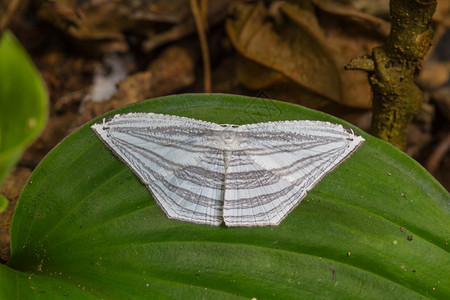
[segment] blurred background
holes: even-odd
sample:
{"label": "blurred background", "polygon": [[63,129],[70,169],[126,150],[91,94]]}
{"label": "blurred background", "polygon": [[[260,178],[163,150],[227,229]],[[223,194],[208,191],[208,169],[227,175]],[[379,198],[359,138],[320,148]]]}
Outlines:
{"label": "blurred background", "polygon": [[[352,58],[371,53],[372,48],[382,44],[389,32],[389,1],[355,0],[251,1],[216,0],[134,0],[130,1],[78,0],[45,1],[33,0],[1,0],[0,5],[0,26],[11,30],[32,58],[47,87],[50,98],[49,119],[42,135],[24,154],[18,165],[2,187],[2,193],[10,200],[16,199],[32,171],[46,154],[66,136],[91,119],[108,111],[139,101],[168,94],[209,92],[238,94],[287,101],[325,112],[346,120],[368,132],[371,118],[371,93],[366,73],[359,71],[345,71],[344,67]],[[421,163],[449,190],[450,184],[450,0],[438,0],[438,7],[433,19],[435,34],[434,44],[417,75],[417,83],[425,92],[425,100],[421,110],[409,128],[407,154]]]}

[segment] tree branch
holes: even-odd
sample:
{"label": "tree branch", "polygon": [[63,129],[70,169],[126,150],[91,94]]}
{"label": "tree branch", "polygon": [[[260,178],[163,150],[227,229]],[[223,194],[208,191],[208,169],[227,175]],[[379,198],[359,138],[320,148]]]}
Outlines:
{"label": "tree branch", "polygon": [[[423,94],[413,80],[421,61],[430,48],[433,35],[433,31],[431,27],[431,18],[435,11],[436,5],[436,0],[390,0],[390,6],[392,27],[389,35],[384,45],[373,49],[372,56],[364,58],[365,64],[369,66],[365,68],[352,62],[348,65],[346,69],[356,69],[368,72],[373,94],[373,105],[372,134],[383,139],[404,150],[406,146],[406,135],[408,125],[419,110],[423,100]],[[368,59],[374,62],[371,70],[371,63],[367,63]]]}

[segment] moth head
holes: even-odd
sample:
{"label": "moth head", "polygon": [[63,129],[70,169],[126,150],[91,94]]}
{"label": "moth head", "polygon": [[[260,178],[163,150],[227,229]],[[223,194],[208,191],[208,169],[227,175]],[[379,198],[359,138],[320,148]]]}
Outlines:
{"label": "moth head", "polygon": [[231,130],[231,128],[235,129],[239,127],[239,125],[229,124],[220,124],[220,126],[226,128],[230,128]]}
{"label": "moth head", "polygon": [[239,127],[237,125],[227,124],[221,124],[220,126],[224,128],[220,134],[220,140],[223,148],[227,150],[231,150],[235,148],[236,147],[238,142],[237,139],[236,132],[235,128]]}

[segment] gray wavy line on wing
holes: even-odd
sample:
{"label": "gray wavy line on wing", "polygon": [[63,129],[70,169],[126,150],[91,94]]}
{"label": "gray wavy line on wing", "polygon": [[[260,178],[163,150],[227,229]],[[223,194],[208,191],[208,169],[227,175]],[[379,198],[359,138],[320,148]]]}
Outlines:
{"label": "gray wavy line on wing", "polygon": [[[161,184],[154,184],[149,187],[155,197],[156,200],[167,215],[171,218],[194,222],[204,224],[210,224],[210,222],[218,222],[219,225],[222,221],[222,201],[201,195],[188,189],[181,188],[179,185],[175,186],[166,181],[162,181]],[[204,213],[199,210],[198,206],[206,208],[210,211],[217,211],[217,213]],[[195,205],[195,208],[189,209],[180,199]],[[173,197],[168,191],[171,191],[176,188],[177,192],[176,194],[178,198]],[[190,200],[195,198],[196,201]]]}
{"label": "gray wavy line on wing", "polygon": [[[129,113],[125,114],[119,114],[105,119],[107,123],[114,125],[119,125],[132,124],[134,128],[142,126],[147,128],[150,127],[160,127],[162,124],[164,128],[169,124],[173,126],[178,126],[181,128],[195,128],[212,129],[220,127],[218,124],[201,120],[186,117],[171,115],[152,113]],[[102,124],[102,121],[98,122]]]}
{"label": "gray wavy line on wing", "polygon": [[[198,158],[203,152],[214,150],[208,145],[212,144],[217,137],[215,133],[211,130],[211,126],[215,128],[221,128],[217,124],[181,117],[172,116],[148,113],[132,113],[134,114],[117,115],[106,122],[99,122],[97,127],[103,128],[103,130],[107,132],[112,144],[112,148],[127,144],[130,144],[128,151],[135,149],[141,151],[142,155],[158,167],[172,171],[185,166],[185,164],[176,163],[179,161],[165,157],[170,153],[180,153],[179,157],[186,159],[186,154],[194,154],[187,157],[187,161],[191,164],[195,164],[194,158]],[[170,123],[173,121],[181,125],[177,127]],[[142,154],[146,151],[149,151],[150,156]],[[138,162],[145,164],[145,160]],[[133,127],[138,123],[139,127]],[[172,128],[168,131],[165,129]]]}
{"label": "gray wavy line on wing", "polygon": [[[242,137],[242,143],[253,145],[247,148],[252,149],[257,148],[273,150],[270,155],[263,155],[263,152],[256,155],[249,154],[252,160],[264,166],[263,160],[276,160],[278,167],[267,168],[285,178],[290,180],[294,184],[300,185],[307,189],[311,188],[320,179],[336,166],[340,164],[350,153],[356,149],[363,140],[360,136],[340,125],[326,122],[302,121],[287,121],[285,122],[273,122],[245,125],[239,129],[243,132]],[[305,138],[316,139],[318,142],[315,147],[302,148],[302,142]],[[286,146],[285,139],[294,139],[291,143],[299,147],[299,151],[284,151]],[[283,153],[283,158],[278,157],[274,152]]]}
{"label": "gray wavy line on wing", "polygon": [[[119,157],[123,159],[125,158],[127,163],[132,169],[136,171],[141,179],[145,182],[149,181],[142,173],[149,172],[153,174],[152,168],[147,166],[147,162],[153,163],[166,170],[173,172],[185,166],[176,162],[167,159],[163,156],[153,152],[144,147],[133,145],[127,142],[117,138],[113,138],[110,142],[114,145],[113,150]],[[142,158],[138,158],[133,152],[139,153]],[[154,176],[158,176],[156,172]],[[116,151],[117,148],[120,152]]]}
{"label": "gray wavy line on wing", "polygon": [[[282,149],[275,148],[277,153],[282,151],[284,153],[289,152],[286,148],[287,145],[282,145]],[[205,147],[199,147],[199,151],[203,152],[212,149],[205,149]],[[293,162],[297,164],[300,162],[306,160],[304,159],[300,159],[296,162]],[[187,147],[181,148],[183,147],[179,147],[179,149],[182,149],[186,151],[188,151],[190,150],[185,148]],[[176,141],[170,140],[166,140],[166,142],[173,143]],[[284,166],[279,170],[273,170],[276,171],[282,171],[280,170],[282,169],[286,169],[286,166]],[[292,173],[292,171],[286,170],[285,171],[284,173],[287,174],[290,172]],[[245,152],[251,152],[251,150],[249,149]],[[266,134],[267,135],[267,133],[272,133],[269,131],[267,131]],[[252,155],[256,155],[256,153],[252,153]],[[265,136],[264,135],[264,139],[268,138]],[[267,124],[268,123],[264,123],[260,125]],[[259,134],[264,134],[261,132],[259,132]],[[269,155],[273,153],[271,152],[269,152]],[[264,154],[261,153],[260,156],[264,155]],[[267,156],[267,154],[265,155],[266,156]],[[246,126],[245,124],[244,126]],[[171,127],[173,127],[172,125]],[[306,136],[305,138],[307,138]],[[162,143],[161,145],[163,145]],[[271,146],[270,144],[269,146]],[[293,165],[292,167],[294,167]],[[178,131],[178,128],[177,129]],[[269,148],[270,150],[270,147]]]}
{"label": "gray wavy line on wing", "polygon": [[[273,154],[289,152],[294,152],[300,146],[304,149],[308,149],[329,143],[341,141],[343,138],[349,135],[342,135],[342,130],[338,131],[327,128],[328,130],[324,130],[316,127],[322,123],[329,125],[335,125],[327,122],[316,122],[318,123],[314,129],[314,133],[321,132],[327,134],[320,136],[321,140],[317,139],[318,135],[312,136],[309,134],[301,132],[309,127],[304,127],[300,121],[294,121],[290,122],[286,122],[273,122],[245,125],[240,127],[242,139],[249,139],[256,142],[257,146],[262,141],[272,144],[276,148],[260,148],[262,147],[246,148],[245,150],[247,154],[256,156],[261,155]],[[278,130],[266,130],[262,128],[268,125],[290,125],[290,129],[296,125],[299,131],[294,133],[283,131],[283,128],[275,128]],[[259,127],[255,125],[261,125]]]}
{"label": "gray wavy line on wing", "polygon": [[[125,133],[136,138],[139,138],[145,141],[149,141],[160,146],[167,146],[179,149],[187,152],[194,153],[202,153],[206,151],[212,151],[218,148],[209,146],[209,139],[214,136],[215,132],[213,131],[206,133],[204,132],[200,135],[196,136],[192,136],[187,134],[181,138],[174,138],[155,136],[148,132],[142,132],[138,131],[134,132],[129,132],[122,130],[115,130],[119,132]],[[190,143],[189,141],[197,142],[204,141],[204,145]]]}
{"label": "gray wavy line on wing", "polygon": [[[321,153],[311,156],[305,158],[298,155],[295,153],[284,153],[284,155],[291,155],[296,158],[301,157],[301,158],[289,162],[290,165],[283,165],[280,163],[280,168],[273,168],[269,171],[277,174],[277,175],[282,177],[296,172],[300,172],[304,167],[306,162],[314,160],[329,161],[330,165],[339,155],[341,149],[336,149],[338,150],[333,150],[327,153]],[[240,174],[228,173],[227,177],[232,183],[235,179],[235,176],[238,180]],[[246,176],[256,178],[261,176],[258,172],[252,175],[250,171]],[[304,181],[304,177],[312,177],[307,174],[301,173],[302,175],[298,180],[299,182]],[[322,167],[326,168],[326,164],[322,164],[316,169],[320,172],[323,172]],[[260,155],[259,159],[264,159],[266,156],[266,159],[271,158],[271,154],[264,156]],[[335,155],[329,155],[336,151],[338,153]],[[271,145],[266,145],[267,149],[271,147]],[[328,157],[328,159],[321,159],[324,157]],[[248,152],[244,150],[241,152],[245,153]],[[293,182],[291,183],[297,184],[297,182]],[[240,165],[243,162],[239,162]],[[233,162],[231,162],[232,167]]]}
{"label": "gray wavy line on wing", "polygon": [[[340,161],[345,149],[345,145],[338,148],[329,150],[329,151],[310,155],[305,157],[302,153],[303,149],[294,153],[284,153],[284,157],[293,156],[296,160],[289,160],[287,164],[284,163],[282,159],[277,158],[280,166],[276,168],[270,168],[270,171],[275,173],[281,177],[285,178],[289,176],[296,178],[296,181],[290,181],[294,184],[300,185],[306,188],[321,174],[325,173],[330,167]],[[264,156],[260,155],[257,159],[257,161],[267,159],[277,159],[270,155]],[[261,147],[272,147],[272,145],[265,143],[261,143]],[[252,159],[256,159],[250,155],[249,155]],[[295,174],[295,176],[291,175]]]}
{"label": "gray wavy line on wing", "polygon": [[[285,136],[281,141],[280,138],[279,133],[273,134],[273,131],[254,131],[245,133],[242,138],[243,142],[253,144],[253,148],[247,147],[243,151],[252,157],[261,156],[270,156],[282,153],[291,155],[294,157],[301,157],[296,161],[289,162],[291,163],[299,162],[306,159],[298,154],[299,151],[312,150],[316,149],[321,146],[327,145],[338,142],[346,144],[341,146],[342,149],[347,144],[343,138],[327,137],[321,137],[320,140],[315,137],[307,136],[301,133],[291,134],[288,140]],[[327,154],[317,150],[318,156]],[[286,167],[287,166],[282,166],[277,172]]]}
{"label": "gray wavy line on wing", "polygon": [[[269,171],[277,173],[277,175],[282,176],[286,174],[290,174],[298,170],[296,169],[301,169],[304,161],[307,160],[319,159],[320,157],[325,155],[329,156],[330,153],[326,154],[327,153],[320,153],[315,156],[311,156],[307,158],[300,158],[297,160],[292,162],[292,165],[288,166],[282,166],[277,169],[272,169]],[[232,183],[235,179],[234,177],[239,178],[240,174],[228,173],[227,177]],[[230,162],[231,168],[235,164],[241,164],[245,162],[234,160]],[[248,154],[246,150],[239,150],[232,152],[238,155],[240,153],[244,153]],[[258,172],[253,175],[254,179],[262,175],[258,173]],[[252,176],[251,172],[247,172],[246,176],[248,177]],[[302,157],[295,154],[297,153],[291,153],[296,157]],[[271,151],[269,154],[263,156],[271,157]],[[271,145],[267,145],[269,146],[265,147],[270,149]],[[285,151],[280,151],[286,155]],[[329,159],[334,160],[334,156]],[[250,157],[254,154],[249,154]],[[255,184],[250,185],[255,187]],[[293,171],[289,169],[294,169]],[[284,145],[281,146],[284,147]],[[259,155],[262,156],[264,155]]]}
{"label": "gray wavy line on wing", "polygon": [[[136,146],[120,139],[115,138],[110,140],[116,149],[120,150],[119,156],[126,159],[127,164],[138,173],[139,177],[145,182],[157,180],[161,178],[161,173],[156,171],[153,165],[150,165],[146,162],[150,162],[162,166],[167,171],[168,169],[171,173],[178,172],[185,173],[187,167],[193,169],[197,168],[194,166],[180,164],[174,161],[169,160],[145,147]],[[204,180],[217,178],[217,174],[206,169],[201,168],[201,171],[203,171],[201,175]],[[220,159],[216,159],[211,164],[212,168],[220,162]],[[196,165],[203,159],[200,155],[196,160]],[[144,174],[150,174],[151,178],[144,176]],[[201,156],[206,156],[203,152]]]}
{"label": "gray wavy line on wing", "polygon": [[[165,178],[149,185],[150,189],[153,193],[163,209],[169,217],[182,220],[190,221],[195,223],[217,225],[221,223],[223,218],[223,213],[222,186],[224,174],[223,164],[210,165],[207,160],[209,156],[223,157],[222,152],[218,151],[213,153],[204,154],[206,159],[202,159],[197,166],[188,166],[176,173],[170,175],[171,178],[175,179],[175,183],[170,181]],[[211,187],[195,184],[184,176],[179,176],[185,172],[189,173],[193,169],[197,172],[202,172],[196,175],[202,177],[204,172],[212,172],[217,175],[213,179],[215,184]],[[200,167],[201,163],[207,163],[208,169]],[[203,195],[206,193],[214,194],[214,198]]]}
{"label": "gray wavy line on wing", "polygon": [[[162,204],[163,208],[167,211],[169,206],[171,210],[177,211],[177,215],[173,215],[171,217],[192,215],[197,216],[204,216],[205,214],[201,213],[196,209],[189,209],[184,205],[179,203],[188,202],[196,206],[207,207],[211,207],[217,210],[222,210],[222,200],[205,196],[190,188],[183,188],[178,181],[176,185],[167,180],[162,180],[153,183],[149,187],[154,194],[158,195],[157,198],[158,202]],[[174,198],[175,195],[178,198]]]}
{"label": "gray wavy line on wing", "polygon": [[[223,203],[222,199],[208,197],[201,195],[203,189],[209,188],[221,191],[224,171],[215,171],[213,170],[224,166],[217,164],[212,165],[207,169],[194,166],[184,166],[180,169],[175,170],[172,174],[176,177],[178,173],[186,175],[186,172],[196,170],[202,173],[197,176],[203,178],[202,185],[197,187],[199,192],[193,192],[192,187],[196,186],[196,183],[189,180],[185,180],[187,176],[179,176],[178,180],[175,185],[163,178],[159,172],[155,172],[153,168],[147,165],[144,161],[148,160],[148,155],[143,158],[138,156],[149,154],[148,150],[138,147],[143,152],[137,151],[135,146],[127,143],[123,144],[118,143],[118,140],[114,140],[116,149],[121,149],[122,155],[119,155],[148,187],[151,190],[157,201],[169,217],[197,223],[216,225],[222,223],[222,209]],[[180,205],[180,199],[186,202],[199,206],[206,207],[212,210],[216,210],[221,213],[214,215],[205,215],[193,209],[192,210],[185,208],[189,205]],[[190,189],[183,188],[180,184],[186,181]],[[204,160],[201,159],[197,162],[199,163]],[[133,149],[126,149],[131,146]],[[213,154],[209,153],[206,157]],[[170,214],[171,211],[176,213]]]}
{"label": "gray wavy line on wing", "polygon": [[[114,126],[110,126],[111,143],[114,144],[113,150],[123,154],[122,158],[146,184],[168,217],[196,223],[215,225],[221,224],[223,217],[222,186],[224,170],[217,170],[223,167],[223,154],[213,147],[208,147],[208,139],[212,134],[210,128],[203,128],[199,131],[194,129],[196,134],[192,134],[192,127],[189,133],[173,126],[160,127],[158,132],[152,129],[150,137],[148,128],[126,128]],[[175,160],[166,159],[162,154],[172,150],[180,153],[174,156],[179,157],[190,153],[199,158],[188,165],[180,164]],[[160,172],[154,171],[156,164],[171,173],[162,178]],[[215,192],[215,197],[210,197],[203,195],[207,190],[209,195]],[[134,138],[134,144],[127,143],[130,137]],[[206,164],[206,168],[198,167],[202,162]],[[123,134],[122,138],[117,137]],[[201,143],[197,147],[196,143]],[[192,150],[194,145],[196,150]]]}
{"label": "gray wavy line on wing", "polygon": [[[291,155],[295,157],[301,157],[293,161],[289,162],[289,165],[280,165],[280,167],[276,169],[276,168],[271,169],[272,171],[277,172],[281,175],[282,174],[290,174],[297,170],[289,170],[292,169],[297,169],[301,168],[300,163],[307,161],[312,161],[317,160],[324,156],[330,156],[334,152],[339,151],[342,147],[337,149],[333,149],[333,151],[327,152],[318,153],[314,155],[311,155],[307,157],[302,157],[296,152],[299,152],[298,148],[296,151],[283,151],[281,150],[271,151],[266,154],[261,153],[255,156],[251,151],[241,150],[246,153],[253,158],[258,156],[262,158],[265,157],[272,157],[277,154]],[[277,145],[277,148],[276,148],[271,144],[262,141],[260,145],[266,145],[270,149],[275,149],[281,148],[286,145]],[[315,147],[310,147],[307,149],[314,149],[324,144],[322,143],[320,144],[316,144]],[[302,150],[306,150],[303,147]]]}
{"label": "gray wavy line on wing", "polygon": [[[255,194],[255,196],[247,197],[240,197],[236,199],[231,200],[230,198],[225,200],[230,204],[234,203],[239,205],[242,209],[246,209],[253,208],[259,206],[264,206],[271,203],[275,199],[279,199],[287,195],[292,189],[296,187],[296,186],[290,183],[288,184],[290,185],[278,190],[273,190],[267,194],[267,191],[256,193],[255,190],[257,189],[249,189],[245,187],[245,190],[249,192],[249,194]],[[261,191],[265,190],[269,187],[276,187],[280,185],[281,177],[277,184],[271,185],[261,185]],[[238,187],[242,187],[245,185],[243,184]],[[236,188],[236,190],[241,190],[240,188]],[[226,190],[227,193],[230,190]],[[257,205],[254,204],[257,203]]]}
{"label": "gray wavy line on wing", "polygon": [[[197,159],[196,164],[197,164],[201,161],[210,160],[206,163],[210,166],[207,168],[200,168],[195,165],[189,166],[178,163],[174,161],[168,160],[164,157],[144,147],[132,145],[120,139],[115,138],[111,141],[115,144],[115,148],[120,149],[121,155],[127,157],[127,164],[129,164],[132,169],[137,171],[139,176],[145,183],[151,181],[152,179],[144,176],[144,174],[152,174],[153,179],[155,180],[159,179],[160,172],[155,171],[154,166],[148,165],[147,162],[151,162],[162,167],[167,171],[168,169],[172,173],[177,172],[181,179],[185,179],[189,181],[193,184],[199,185],[200,183],[207,187],[217,188],[218,185],[216,181],[219,176],[224,174],[217,174],[217,172],[212,171],[216,166],[221,164],[223,167],[223,157],[218,157],[210,158],[204,153]],[[142,158],[132,154],[137,152]],[[209,153],[214,153],[210,151]]]}
{"label": "gray wavy line on wing", "polygon": [[[269,124],[275,126],[274,130],[263,130],[267,123],[257,124],[249,126],[244,125],[240,128],[244,133],[239,141],[245,145],[240,153],[247,153],[250,159],[255,165],[262,166],[254,159],[272,159],[275,152],[293,156],[291,160],[287,160],[287,164],[280,158],[272,163],[271,168],[265,169],[281,179],[286,174],[300,173],[301,177],[291,182],[292,186],[274,193],[263,192],[265,188],[270,185],[264,186],[260,192],[255,189],[245,191],[255,196],[247,198],[239,197],[235,201],[239,206],[239,211],[247,211],[247,214],[231,213],[229,207],[237,206],[230,199],[225,198],[224,218],[229,226],[240,223],[250,223],[259,217],[264,218],[269,215],[272,219],[275,212],[280,215],[279,211],[285,213],[282,218],[275,219],[277,224],[305,197],[307,189],[316,183],[332,168],[341,162],[347,156],[343,154],[349,145],[346,138],[352,139],[347,131],[335,130],[338,126],[328,123],[322,128],[320,123],[314,124],[306,122],[314,126],[314,135],[318,130],[322,135],[315,136],[280,132],[280,125],[289,126],[297,125],[299,130],[304,126],[298,122],[279,124]],[[251,182],[263,177],[257,172],[246,174],[246,180]],[[280,203],[272,209],[262,209],[274,199],[281,199]],[[288,198],[280,193],[293,188],[297,186],[297,191]],[[232,175],[227,173],[226,189],[233,186]],[[292,148],[292,144],[302,149],[298,151],[289,151],[285,148]],[[308,173],[300,172],[304,168],[307,161],[313,162],[306,164],[310,170]],[[311,153],[306,158],[300,153],[306,149]],[[302,147],[305,140],[312,140],[307,147]],[[255,214],[253,209],[248,208],[260,207],[260,212]],[[259,220],[257,225],[266,225],[264,220]],[[247,152],[249,144],[253,146],[251,151]],[[241,184],[235,181],[237,190]],[[237,162],[238,167],[243,162]],[[329,135],[338,135],[330,138]],[[280,184],[275,182],[274,187]],[[289,172],[283,171],[287,168]],[[235,174],[243,173],[239,171]],[[280,167],[273,167],[275,165]]]}
{"label": "gray wavy line on wing", "polygon": [[[244,161],[247,163],[236,163],[234,168],[231,169],[230,174],[239,174],[234,180],[230,180],[228,172],[225,180],[224,217],[227,226],[253,226],[276,225],[299,203],[306,193],[298,187],[284,180],[273,173],[266,170],[261,169],[259,165],[253,164],[251,160],[243,154],[232,156],[232,160]],[[260,182],[256,185],[252,182]],[[252,186],[257,186],[254,188],[248,188]],[[238,176],[240,180],[235,180]],[[252,168],[253,172],[249,172]]]}
{"label": "gray wavy line on wing", "polygon": [[[134,143],[136,146],[141,145],[145,145],[146,142],[151,143],[155,153],[162,154],[167,154],[167,150],[163,147],[184,151],[188,153],[201,153],[214,150],[209,145],[214,143],[214,139],[218,139],[214,129],[220,129],[220,125],[199,120],[175,116],[150,113],[132,113],[128,114],[116,115],[105,122],[96,123],[107,130],[112,139],[117,139],[122,134],[124,144],[127,139],[134,138]],[[164,155],[159,155],[159,160],[165,160]],[[171,160],[165,159],[166,164]],[[161,145],[160,149],[154,146]]]}
{"label": "gray wavy line on wing", "polygon": [[226,178],[227,181],[226,184],[227,189],[235,189],[245,183],[248,188],[255,188],[263,186],[268,184],[272,185],[277,183],[278,179],[274,177],[272,173],[262,169],[250,170],[242,170],[245,168],[249,169],[254,168],[254,162],[249,158],[241,151],[237,152],[233,151],[232,158],[228,167]]}
{"label": "gray wavy line on wing", "polygon": [[[211,133],[205,133],[204,142],[206,145],[192,145],[194,142],[198,144],[199,140],[186,136],[182,139],[164,138],[152,137],[148,137],[148,135],[129,132],[131,133],[124,133],[127,135],[143,141],[142,146],[146,142],[156,145],[157,147],[152,146],[151,148],[156,149],[166,150],[169,148],[180,151],[183,153],[196,154],[200,154],[212,151],[216,149],[213,147],[207,146],[209,142],[207,137],[211,137]],[[162,155],[155,151],[151,151],[158,160],[159,161],[175,165],[179,165],[179,164],[166,158]],[[120,138],[114,135],[114,140],[120,140],[122,144],[131,144],[126,141],[126,137]],[[150,147],[143,147],[138,145],[141,143],[135,143],[130,146],[132,146],[141,149],[150,149]],[[191,146],[185,146],[189,144]],[[194,148],[197,150],[192,150]]]}

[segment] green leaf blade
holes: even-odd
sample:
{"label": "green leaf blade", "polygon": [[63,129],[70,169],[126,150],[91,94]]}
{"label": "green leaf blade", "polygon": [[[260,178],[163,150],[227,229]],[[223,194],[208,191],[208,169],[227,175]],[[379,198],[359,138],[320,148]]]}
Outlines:
{"label": "green leaf blade", "polygon": [[[298,207],[277,227],[239,228],[213,227],[186,223],[168,219],[133,173],[104,146],[87,124],[64,141],[50,153],[32,175],[31,182],[24,190],[16,210],[11,231],[12,256],[7,266],[25,273],[39,274],[42,278],[62,273],[58,278],[75,286],[85,286],[93,296],[113,298],[154,296],[160,298],[232,298],[240,296],[248,298],[327,298],[345,295],[351,298],[407,297],[412,299],[430,297],[442,298],[449,293],[450,280],[445,267],[450,264],[449,252],[445,242],[450,235],[448,224],[449,195],[422,167],[399,151],[379,140],[364,134],[366,141],[350,158],[328,175],[312,190]],[[127,107],[115,112],[144,111],[182,115],[219,123],[253,123],[273,120],[316,119],[343,122],[329,116],[284,103],[229,95],[181,95],[156,99]],[[413,241],[407,240],[407,235],[413,235]],[[23,282],[17,281],[19,289]]]}
{"label": "green leaf blade", "polygon": [[47,107],[48,103],[46,90],[40,76],[26,52],[10,31],[5,31],[0,38],[0,184],[1,184],[20,157],[25,148],[31,144],[43,129],[47,118]]}

